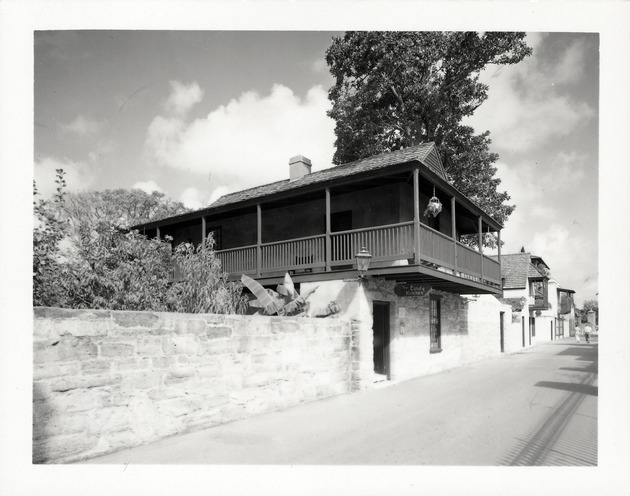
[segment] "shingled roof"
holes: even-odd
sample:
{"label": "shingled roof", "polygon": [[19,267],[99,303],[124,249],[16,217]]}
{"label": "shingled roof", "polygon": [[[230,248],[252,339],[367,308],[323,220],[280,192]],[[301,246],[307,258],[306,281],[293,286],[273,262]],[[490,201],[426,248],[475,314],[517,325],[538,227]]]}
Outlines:
{"label": "shingled roof", "polygon": [[208,207],[210,208],[228,205],[302,187],[384,168],[390,166],[417,160],[446,181],[445,171],[434,143],[424,143],[399,150],[390,152],[333,167],[309,174],[295,181],[284,180],[240,191],[222,196]]}
{"label": "shingled roof", "polygon": [[[514,289],[527,288],[528,278],[539,278],[545,276],[531,263],[532,255],[529,253],[518,253],[514,254],[501,254],[501,276],[504,280],[503,289]],[[496,259],[498,257],[492,257]]]}

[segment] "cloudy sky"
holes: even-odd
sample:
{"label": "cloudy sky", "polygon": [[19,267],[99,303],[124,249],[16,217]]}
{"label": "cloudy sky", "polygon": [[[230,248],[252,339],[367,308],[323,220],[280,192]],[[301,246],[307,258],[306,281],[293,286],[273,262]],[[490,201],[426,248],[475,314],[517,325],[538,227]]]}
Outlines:
{"label": "cloudy sky", "polygon": [[[333,82],[323,57],[332,37],[341,33],[321,32],[48,31],[35,33],[35,175],[40,191],[52,190],[54,168],[65,168],[69,189],[137,188],[161,191],[198,209],[225,193],[287,177],[289,157],[302,153],[313,161],[313,171],[330,167],[334,148],[334,123],[325,114],[330,105],[326,93]],[[489,98],[468,122],[478,131],[491,130],[493,151],[500,155],[497,174],[517,207],[503,230],[504,254],[524,249],[543,257],[562,286],[576,289],[578,304],[598,294],[597,250],[599,71],[599,35],[576,33],[530,33],[527,39],[534,55],[514,67],[488,67],[481,78],[489,87]]]}

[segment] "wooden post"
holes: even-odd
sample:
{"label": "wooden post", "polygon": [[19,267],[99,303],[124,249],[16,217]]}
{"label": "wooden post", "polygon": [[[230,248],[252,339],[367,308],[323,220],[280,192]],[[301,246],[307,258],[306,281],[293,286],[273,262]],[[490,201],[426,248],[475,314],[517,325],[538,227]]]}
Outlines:
{"label": "wooden post", "polygon": [[202,238],[202,249],[204,249],[205,251],[206,239],[206,220],[205,216],[202,216],[201,218]]}
{"label": "wooden post", "polygon": [[501,231],[499,228],[497,235],[497,239],[498,255],[498,259],[499,265],[501,268]]}
{"label": "wooden post", "polygon": [[413,190],[414,212],[414,223],[413,227],[414,233],[414,260],[415,264],[420,264],[420,225],[420,219],[419,192],[419,168],[417,167],[413,169]]}
{"label": "wooden post", "polygon": [[451,222],[454,251],[454,267],[455,275],[457,275],[457,269],[458,265],[457,258],[457,246],[456,223],[456,202],[455,197],[451,197],[451,212],[452,222]]}
{"label": "wooden post", "polygon": [[326,266],[325,270],[328,272],[331,271],[331,261],[332,257],[331,240],[331,200],[330,189],[326,187],[325,192],[325,214],[326,228],[325,251],[325,260]]}
{"label": "wooden post", "polygon": [[483,243],[482,222],[482,218],[480,215],[478,218],[478,242],[479,246],[480,258],[481,266],[480,264],[481,277],[481,281],[483,284]]}
{"label": "wooden post", "polygon": [[262,215],[261,204],[259,202],[257,205],[257,260],[256,273],[259,278],[261,276],[262,262]]}
{"label": "wooden post", "polygon": [[156,239],[159,241],[161,239],[161,235],[160,228],[158,227],[156,227]]}

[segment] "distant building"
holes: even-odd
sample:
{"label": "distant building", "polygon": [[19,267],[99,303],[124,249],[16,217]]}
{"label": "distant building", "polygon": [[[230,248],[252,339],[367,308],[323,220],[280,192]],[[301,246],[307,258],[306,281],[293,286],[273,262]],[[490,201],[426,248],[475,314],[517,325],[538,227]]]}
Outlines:
{"label": "distant building", "polygon": [[[573,300],[574,290],[562,288],[556,279],[552,277],[549,267],[541,257],[523,251],[519,253],[502,255],[501,260],[502,266],[501,270],[503,285],[503,301],[513,305],[513,310],[520,312],[520,317],[522,336],[522,346],[527,347],[539,342],[549,341],[565,336],[574,335],[575,307]],[[514,302],[520,302],[520,305],[514,306]]]}

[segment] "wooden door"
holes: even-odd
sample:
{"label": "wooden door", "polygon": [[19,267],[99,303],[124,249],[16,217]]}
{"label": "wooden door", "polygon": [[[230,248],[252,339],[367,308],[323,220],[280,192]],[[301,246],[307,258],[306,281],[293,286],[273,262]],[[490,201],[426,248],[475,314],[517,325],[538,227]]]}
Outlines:
{"label": "wooden door", "polygon": [[389,302],[379,302],[375,301],[373,304],[373,340],[374,362],[374,372],[378,374],[383,374],[389,376],[389,346],[390,324],[390,306]]}

